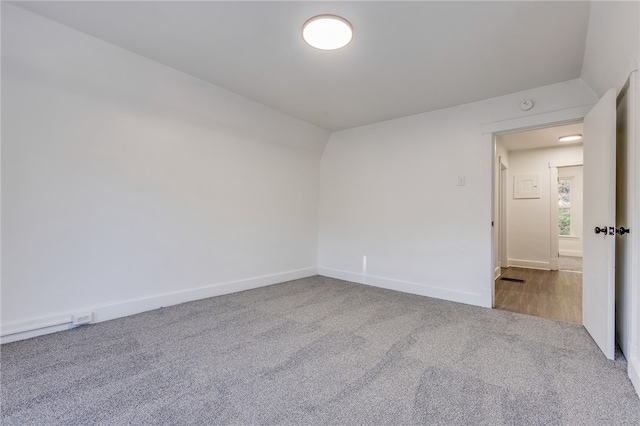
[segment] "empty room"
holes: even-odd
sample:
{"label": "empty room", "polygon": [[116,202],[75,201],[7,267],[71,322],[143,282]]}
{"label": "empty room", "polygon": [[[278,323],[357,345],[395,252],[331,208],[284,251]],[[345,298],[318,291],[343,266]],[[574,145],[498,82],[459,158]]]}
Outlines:
{"label": "empty room", "polygon": [[[5,425],[168,424],[336,424],[541,425],[640,424],[640,81],[640,3],[633,1],[407,1],[1,1],[1,125],[0,422]],[[546,145],[525,146],[509,137],[561,128]],[[532,276],[546,303],[537,312],[506,308],[502,298],[533,307]],[[551,304],[570,292],[570,317],[558,316]],[[567,270],[566,259],[580,259],[579,271]],[[573,145],[557,145],[564,136],[580,137]],[[576,278],[577,287],[567,290],[565,276]]]}

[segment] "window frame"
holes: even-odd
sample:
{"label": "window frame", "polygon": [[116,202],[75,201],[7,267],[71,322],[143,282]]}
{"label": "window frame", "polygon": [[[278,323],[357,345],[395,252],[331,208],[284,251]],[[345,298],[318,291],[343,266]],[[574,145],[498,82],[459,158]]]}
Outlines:
{"label": "window frame", "polygon": [[[572,204],[572,191],[574,187],[574,182],[575,176],[564,176],[562,177],[558,176],[557,180],[558,190],[557,209],[558,223],[558,227],[557,231],[559,239],[574,240],[579,238],[574,232],[573,226],[574,222],[574,210]],[[569,195],[570,195],[568,207],[561,207],[559,203],[560,196],[560,192],[559,187],[561,181],[569,181]],[[560,235],[560,213],[561,209],[569,209],[569,235]]]}

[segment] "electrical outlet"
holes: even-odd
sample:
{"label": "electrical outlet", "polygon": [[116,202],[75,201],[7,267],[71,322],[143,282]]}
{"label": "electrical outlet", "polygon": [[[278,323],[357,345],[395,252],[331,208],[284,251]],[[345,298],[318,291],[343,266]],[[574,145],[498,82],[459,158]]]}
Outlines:
{"label": "electrical outlet", "polygon": [[91,322],[93,318],[93,313],[91,312],[87,312],[89,313],[85,313],[77,314],[72,316],[72,325],[74,326],[78,326],[87,324],[91,323]]}

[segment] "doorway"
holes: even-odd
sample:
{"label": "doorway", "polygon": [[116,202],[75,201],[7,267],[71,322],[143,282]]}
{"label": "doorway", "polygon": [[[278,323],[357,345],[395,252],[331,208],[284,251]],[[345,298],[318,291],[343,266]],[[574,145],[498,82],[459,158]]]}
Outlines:
{"label": "doorway", "polygon": [[558,241],[558,271],[582,272],[583,242],[583,165],[574,165],[572,166],[557,166],[557,194],[552,194],[552,199],[557,199],[558,203],[551,203],[557,210],[551,214],[558,218],[558,232],[554,234]]}
{"label": "doorway", "polygon": [[495,204],[494,245],[495,261],[494,308],[582,324],[582,276],[581,272],[582,240],[582,142],[578,140],[562,144],[558,139],[563,136],[582,134],[582,122],[498,135],[495,139]]}

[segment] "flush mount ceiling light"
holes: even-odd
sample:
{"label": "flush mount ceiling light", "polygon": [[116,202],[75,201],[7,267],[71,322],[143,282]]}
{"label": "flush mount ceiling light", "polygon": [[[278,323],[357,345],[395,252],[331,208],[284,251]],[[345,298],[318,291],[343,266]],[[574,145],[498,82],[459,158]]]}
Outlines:
{"label": "flush mount ceiling light", "polygon": [[577,141],[582,139],[582,135],[580,134],[577,134],[573,135],[563,136],[558,139],[560,143],[561,142],[570,142]]}
{"label": "flush mount ceiling light", "polygon": [[350,23],[345,19],[339,16],[326,14],[312,17],[303,24],[302,31],[302,36],[306,43],[315,48],[322,50],[334,50],[339,49],[349,44],[353,37],[353,29]]}

